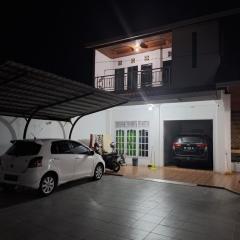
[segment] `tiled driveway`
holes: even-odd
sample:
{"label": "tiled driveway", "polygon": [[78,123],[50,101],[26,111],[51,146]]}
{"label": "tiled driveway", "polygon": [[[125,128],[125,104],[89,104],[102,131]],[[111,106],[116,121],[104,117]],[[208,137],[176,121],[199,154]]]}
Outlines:
{"label": "tiled driveway", "polygon": [[19,240],[46,240],[79,239],[93,240],[136,239],[156,240],[181,239],[187,240],[212,239],[240,239],[240,196],[224,190],[208,188],[187,186],[139,180],[113,176],[104,176],[102,180],[97,182],[86,180],[64,186],[52,195],[46,198],[38,198],[30,191],[7,193],[0,192],[0,239]]}

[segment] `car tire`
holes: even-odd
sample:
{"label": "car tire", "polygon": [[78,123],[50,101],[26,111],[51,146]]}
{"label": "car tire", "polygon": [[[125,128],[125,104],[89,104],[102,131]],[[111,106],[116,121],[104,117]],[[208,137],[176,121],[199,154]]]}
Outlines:
{"label": "car tire", "polygon": [[102,164],[97,164],[96,168],[95,166],[94,175],[94,180],[100,180],[102,177],[104,172],[104,168]]}
{"label": "car tire", "polygon": [[47,174],[46,174],[42,177],[39,187],[39,192],[41,196],[46,196],[50,195],[54,191],[57,184],[57,180],[55,175],[51,173]]}

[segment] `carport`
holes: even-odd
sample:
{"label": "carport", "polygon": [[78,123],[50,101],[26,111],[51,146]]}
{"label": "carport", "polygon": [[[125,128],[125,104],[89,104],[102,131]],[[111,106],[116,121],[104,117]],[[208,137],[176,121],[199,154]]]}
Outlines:
{"label": "carport", "polygon": [[[8,61],[0,66],[0,115],[24,118],[26,122],[23,135],[23,139],[25,139],[30,121],[33,119],[62,121],[71,123],[71,127],[69,135],[69,139],[70,139],[76,123],[84,116],[127,103],[127,99],[107,92],[102,90],[96,89],[84,84],[62,77],[27,66],[17,63]],[[71,119],[75,117],[77,117],[73,123]]]}

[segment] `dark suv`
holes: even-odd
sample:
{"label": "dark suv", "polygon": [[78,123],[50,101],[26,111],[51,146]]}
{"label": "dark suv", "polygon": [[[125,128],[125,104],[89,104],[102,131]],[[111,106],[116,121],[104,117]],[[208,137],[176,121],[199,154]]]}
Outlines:
{"label": "dark suv", "polygon": [[175,159],[177,166],[182,166],[186,167],[195,168],[212,169],[212,142],[210,138],[208,136],[204,135],[198,135],[194,134],[196,135],[180,135],[174,139],[173,146],[172,144],[173,158]]}

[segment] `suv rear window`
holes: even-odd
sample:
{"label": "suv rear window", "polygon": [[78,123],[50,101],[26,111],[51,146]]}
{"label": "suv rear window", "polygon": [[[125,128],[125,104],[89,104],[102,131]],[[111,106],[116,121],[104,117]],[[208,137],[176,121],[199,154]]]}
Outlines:
{"label": "suv rear window", "polygon": [[17,141],[10,147],[6,154],[8,155],[19,156],[24,156],[37,155],[39,152],[41,148],[41,145],[34,142],[18,141]]}
{"label": "suv rear window", "polygon": [[181,138],[182,142],[184,143],[188,142],[186,143],[199,143],[203,142],[203,138],[196,136],[185,136]]}

